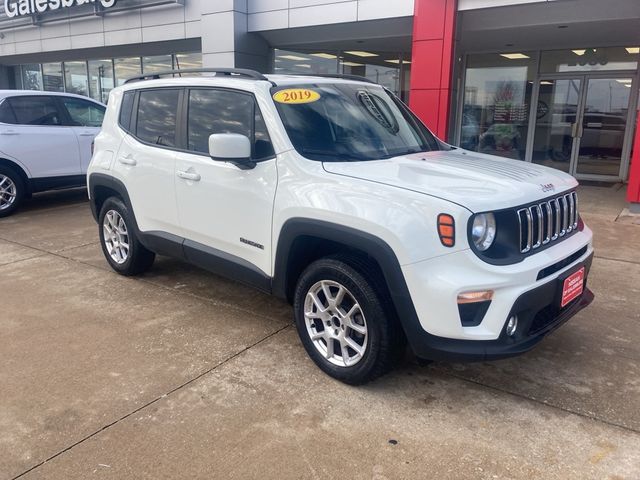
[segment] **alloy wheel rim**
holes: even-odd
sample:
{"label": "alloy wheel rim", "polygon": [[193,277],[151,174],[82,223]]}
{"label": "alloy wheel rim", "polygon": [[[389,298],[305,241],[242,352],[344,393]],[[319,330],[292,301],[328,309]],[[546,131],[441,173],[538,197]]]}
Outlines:
{"label": "alloy wheel rim", "polygon": [[0,210],[5,210],[12,206],[15,201],[17,195],[16,186],[12,179],[7,176],[0,174]]}
{"label": "alloy wheel rim", "polygon": [[122,216],[116,210],[109,210],[106,214],[103,221],[103,226],[104,242],[108,253],[112,260],[118,264],[123,264],[128,260],[130,249],[130,245],[128,231],[126,224]]}
{"label": "alloy wheel rim", "polygon": [[306,330],[315,348],[331,364],[341,367],[350,367],[355,365],[363,359],[367,347],[368,329],[364,314],[354,295],[343,285],[334,281],[324,280],[316,283],[308,290],[304,304],[304,313]]}

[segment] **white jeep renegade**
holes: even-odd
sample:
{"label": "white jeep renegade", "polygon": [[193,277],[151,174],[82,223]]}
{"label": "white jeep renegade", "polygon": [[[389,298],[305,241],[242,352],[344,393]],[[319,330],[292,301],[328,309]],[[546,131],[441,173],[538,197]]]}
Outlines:
{"label": "white jeep renegade", "polygon": [[209,76],[176,76],[174,72],[138,77],[113,90],[88,174],[89,191],[104,254],[114,270],[125,275],[140,274],[152,265],[155,254],[170,255],[291,301],[298,333],[309,355],[324,372],[351,384],[366,382],[387,371],[402,354],[407,341],[419,358],[443,360],[485,360],[524,353],[594,299],[585,284],[593,255],[592,234],[578,215],[577,182],[568,174],[540,166],[470,152],[444,144],[432,135],[406,106],[380,86],[358,78],[261,74],[252,71],[219,69]]}

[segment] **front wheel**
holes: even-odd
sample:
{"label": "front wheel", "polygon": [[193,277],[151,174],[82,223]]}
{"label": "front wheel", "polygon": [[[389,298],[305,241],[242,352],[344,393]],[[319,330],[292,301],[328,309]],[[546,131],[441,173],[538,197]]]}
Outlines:
{"label": "front wheel", "polygon": [[99,215],[99,233],[101,245],[105,258],[113,269],[122,275],[131,276],[142,273],[150,268],[154,261],[156,255],[144,247],[137,237],[134,227],[133,216],[122,200],[116,197],[111,197],[104,202]]}
{"label": "front wheel", "polygon": [[329,257],[313,262],[302,274],[297,285],[294,298],[294,313],[298,333],[307,352],[314,362],[327,374],[348,384],[361,384],[372,380],[390,370],[404,351],[404,336],[381,282],[380,275],[369,265],[356,259]]}
{"label": "front wheel", "polygon": [[15,212],[23,200],[25,193],[25,187],[21,177],[12,169],[0,166],[0,218],[9,216]]}

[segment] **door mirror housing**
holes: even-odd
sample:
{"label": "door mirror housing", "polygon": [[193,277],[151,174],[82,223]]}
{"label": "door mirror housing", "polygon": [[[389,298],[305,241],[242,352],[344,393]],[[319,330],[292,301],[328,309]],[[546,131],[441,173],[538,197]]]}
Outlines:
{"label": "door mirror housing", "polygon": [[251,143],[248,137],[240,134],[224,133],[226,134],[212,134],[209,138],[209,153],[212,159],[219,161],[224,161],[232,163],[242,169],[250,169],[255,167],[255,163],[251,159]]}

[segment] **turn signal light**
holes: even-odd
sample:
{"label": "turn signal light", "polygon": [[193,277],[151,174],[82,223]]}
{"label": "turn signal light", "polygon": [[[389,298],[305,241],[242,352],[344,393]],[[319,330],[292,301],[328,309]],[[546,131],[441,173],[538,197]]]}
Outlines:
{"label": "turn signal light", "polygon": [[465,304],[490,301],[493,299],[494,290],[486,290],[484,291],[480,291],[460,293],[457,298],[457,304]]}
{"label": "turn signal light", "polygon": [[438,232],[440,240],[443,245],[447,247],[453,247],[455,244],[455,223],[454,219],[451,215],[447,214],[439,214],[437,223],[438,227]]}

